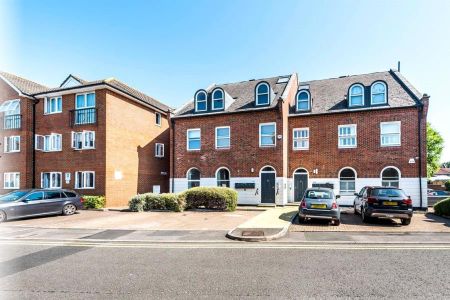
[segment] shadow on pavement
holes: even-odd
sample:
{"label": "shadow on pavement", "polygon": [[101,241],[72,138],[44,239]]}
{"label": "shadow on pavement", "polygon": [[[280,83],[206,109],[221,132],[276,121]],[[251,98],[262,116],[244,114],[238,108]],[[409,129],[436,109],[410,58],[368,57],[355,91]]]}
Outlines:
{"label": "shadow on pavement", "polygon": [[438,216],[433,213],[426,213],[425,216],[427,219],[423,220],[426,222],[432,222],[443,223],[444,226],[449,227],[450,227],[450,221],[449,219]]}
{"label": "shadow on pavement", "polygon": [[279,216],[279,219],[290,222],[294,216],[297,212],[296,210],[288,213],[284,213]]}
{"label": "shadow on pavement", "polygon": [[[397,222],[396,220],[384,219],[374,219],[367,223],[363,223],[360,216],[352,213],[354,212],[342,212],[341,215],[341,225],[347,224],[347,225],[370,226],[374,225],[384,227],[402,227],[401,223]],[[328,227],[330,223],[330,220],[312,219],[308,220],[305,222],[299,223],[298,216],[293,223],[297,225],[301,225],[307,227],[315,227],[319,226]]]}

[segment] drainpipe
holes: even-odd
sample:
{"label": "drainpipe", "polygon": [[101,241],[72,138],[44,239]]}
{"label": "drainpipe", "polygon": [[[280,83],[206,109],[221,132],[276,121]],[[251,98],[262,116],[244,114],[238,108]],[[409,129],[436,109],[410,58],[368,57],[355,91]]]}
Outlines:
{"label": "drainpipe", "polygon": [[32,189],[36,188],[36,182],[35,178],[36,172],[36,152],[35,148],[36,122],[36,106],[39,100],[35,99],[33,100],[32,111]]}
{"label": "drainpipe", "polygon": [[421,124],[423,116],[423,106],[419,104],[418,109],[418,138],[419,148],[418,152],[419,162],[419,180],[420,200],[420,208],[422,209],[423,198],[422,195],[422,138],[421,136],[422,124]]}
{"label": "drainpipe", "polygon": [[[171,173],[172,177],[171,180],[172,181],[171,188],[171,192],[174,193],[174,185],[175,167],[175,126],[175,120],[171,118],[172,132],[171,146],[172,150],[171,153]],[[170,117],[170,112],[169,115]]]}

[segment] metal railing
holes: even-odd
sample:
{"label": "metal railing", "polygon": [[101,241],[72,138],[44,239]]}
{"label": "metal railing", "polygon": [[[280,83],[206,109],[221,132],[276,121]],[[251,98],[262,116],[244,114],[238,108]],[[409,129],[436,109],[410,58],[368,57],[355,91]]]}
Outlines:
{"label": "metal railing", "polygon": [[4,115],[3,120],[3,129],[21,129],[21,116],[20,114],[16,114],[14,115]]}
{"label": "metal railing", "polygon": [[97,120],[97,109],[95,108],[84,108],[86,109],[81,109],[71,110],[70,113],[70,124],[71,126],[87,124],[96,124]]}

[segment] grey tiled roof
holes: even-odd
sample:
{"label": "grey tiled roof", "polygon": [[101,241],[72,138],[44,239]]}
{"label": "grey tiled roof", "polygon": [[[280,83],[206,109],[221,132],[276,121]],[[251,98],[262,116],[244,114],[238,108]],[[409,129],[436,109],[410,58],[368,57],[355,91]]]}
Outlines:
{"label": "grey tiled roof", "polygon": [[[219,114],[243,111],[264,109],[276,107],[277,103],[277,99],[281,97],[288,83],[288,81],[281,83],[277,83],[280,78],[290,78],[290,74],[285,76],[280,76],[255,80],[251,80],[234,83],[220,84],[212,86],[206,90],[208,93],[217,88],[221,88],[234,99],[233,103],[224,111],[205,112],[201,114]],[[255,107],[254,103],[255,101],[255,86],[261,82],[268,82],[274,93],[270,105],[261,107]],[[194,113],[194,101],[192,100],[184,106],[179,109],[175,112],[175,117],[198,115],[200,113]]]}
{"label": "grey tiled roof", "polygon": [[[317,114],[338,112],[345,111],[351,111],[357,109],[371,109],[383,107],[390,108],[410,106],[416,105],[418,100],[423,97],[398,71],[385,71],[366,74],[346,76],[321,80],[308,81],[299,83],[299,90],[309,86],[312,101],[311,112],[298,113],[301,114]],[[388,101],[387,105],[370,106],[370,85],[376,81],[384,81],[387,86],[387,91]],[[347,96],[350,86],[356,83],[361,83],[365,88],[365,106],[356,108],[348,108],[347,101]],[[292,103],[290,111],[291,114],[296,114],[295,109],[295,103]],[[402,85],[402,83],[410,89],[413,95],[410,94]]]}
{"label": "grey tiled roof", "polygon": [[24,94],[29,95],[30,95],[44,91],[48,89],[46,86],[39,84],[27,79],[5,72],[0,72],[0,75],[3,77],[13,85],[20,91]]}

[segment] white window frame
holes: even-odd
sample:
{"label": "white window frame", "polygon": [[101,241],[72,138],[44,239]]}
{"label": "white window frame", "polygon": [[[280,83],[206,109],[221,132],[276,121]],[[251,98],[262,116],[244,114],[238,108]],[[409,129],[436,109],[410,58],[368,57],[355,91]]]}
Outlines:
{"label": "white window frame", "polygon": [[[225,94],[223,90],[219,88],[216,88],[212,93],[212,110],[220,110],[224,109],[225,103]],[[220,98],[215,98],[214,95],[218,90],[222,95],[222,97]],[[221,101],[222,105],[221,107],[215,107],[215,102],[217,101]]]}
{"label": "white window frame", "polygon": [[[255,98],[256,106],[258,106],[269,105],[271,102],[271,91],[270,86],[269,84],[265,82],[260,82],[256,87],[255,92],[256,100]],[[268,95],[267,100],[268,98],[268,102],[266,103],[260,103],[259,100],[259,96],[262,95],[266,95],[266,94]],[[267,87],[267,93],[259,93],[258,90],[261,85],[266,85]]]}
{"label": "white window frame", "polygon": [[[77,189],[95,189],[95,171],[76,171],[75,174],[75,183],[74,188]],[[86,173],[87,174],[92,174],[93,178],[93,187],[86,187],[87,179]],[[83,186],[79,186],[78,177],[78,173],[82,173]]]}
{"label": "white window frame", "polygon": [[[380,146],[383,147],[397,147],[401,146],[401,121],[391,121],[389,122],[380,122]],[[399,132],[397,133],[383,133],[383,129],[382,131],[383,125],[387,125],[385,124],[398,124]],[[384,144],[383,141],[383,136],[387,136],[385,135],[398,135],[399,137],[399,143],[393,144]]]}
{"label": "white window frame", "polygon": [[[72,130],[71,135],[71,147],[75,150],[90,150],[95,149],[96,143],[96,138],[95,131],[89,131],[73,132]],[[91,134],[92,134],[93,140],[93,146],[86,145],[87,139],[87,137]],[[81,142],[81,148],[78,147],[78,141],[82,141]],[[81,136],[81,140],[77,140],[77,136]]]}
{"label": "white window frame", "polygon": [[[6,136],[8,137],[4,137],[4,153],[15,153],[20,152],[20,145],[21,137],[19,136]],[[11,145],[16,145],[15,140],[17,139],[18,141],[18,149],[12,149]]]}
{"label": "white window frame", "polygon": [[[364,87],[362,84],[354,84],[350,87],[349,92],[349,104],[348,102],[349,107],[359,107],[364,106],[365,101],[365,97],[364,92],[365,92]],[[362,96],[362,103],[360,104],[352,104],[352,97],[354,96]],[[362,90],[362,94],[353,94],[352,92],[352,88],[359,86]]]}
{"label": "white window frame", "polygon": [[[38,150],[44,152],[57,152],[62,151],[62,134],[52,133],[49,135],[35,135],[35,150]],[[60,144],[59,142],[59,144],[60,148],[55,147],[57,143],[56,144],[54,138],[56,138],[59,137]],[[42,138],[43,144],[42,142],[42,147],[39,147],[39,139]]]}
{"label": "white window frame", "polygon": [[[377,105],[386,104],[387,102],[387,87],[386,83],[385,83],[381,81],[375,81],[371,86],[371,105]],[[373,96],[376,95],[380,94],[382,93],[377,93],[375,94],[373,90],[374,86],[378,84],[382,84],[384,87],[384,101],[379,103],[374,103],[373,100]]]}
{"label": "white window frame", "polygon": [[[58,189],[62,188],[62,172],[41,172],[41,188],[54,189]],[[44,187],[44,174],[49,174],[50,178],[49,183],[49,187]],[[54,181],[53,183],[52,177],[54,177],[51,175],[55,175],[59,176],[59,185],[56,185]]]}
{"label": "white window frame", "polygon": [[[200,151],[201,149],[201,129],[199,128],[191,128],[193,129],[189,129],[187,130],[186,139],[186,143],[188,144],[186,144],[188,152],[189,151]],[[200,147],[197,149],[191,149],[189,146],[189,140],[190,142],[189,136],[189,132],[191,132],[192,131],[199,131],[200,135],[200,137],[198,138],[200,142]]]}
{"label": "white window frame", "polygon": [[164,144],[162,143],[155,143],[155,157],[164,157]]}
{"label": "white window frame", "polygon": [[[78,110],[82,109],[95,108],[97,103],[96,94],[94,90],[93,92],[79,93],[75,95],[75,109]],[[87,106],[87,97],[88,94],[94,94],[94,102],[95,102],[93,106]],[[80,107],[78,107],[78,103],[77,99],[79,95],[80,96],[83,95],[84,97],[84,102],[86,105],[86,106]]]}
{"label": "white window frame", "polygon": [[[343,125],[339,125],[338,128],[338,148],[344,148],[342,149],[349,148],[357,148],[357,125],[355,124],[347,124]],[[343,145],[343,143],[341,143],[342,139],[354,138],[352,137],[354,137],[355,139],[355,144],[353,145]],[[347,128],[345,127],[354,128],[354,134],[341,134],[340,132],[342,127],[343,128]]]}
{"label": "white window frame", "polygon": [[[293,145],[292,143],[293,150],[309,150],[309,144],[310,144],[309,140],[310,136],[309,132],[309,127],[305,127],[301,128],[294,128],[292,133],[293,141]],[[301,132],[302,131],[306,131],[307,133],[307,137],[295,137],[295,133],[297,132]],[[298,146],[299,145],[300,145],[302,141],[306,141],[307,142],[307,146],[306,147],[302,147]],[[295,143],[297,140],[297,148],[296,146],[295,148]]]}
{"label": "white window frame", "polygon": [[3,102],[0,106],[0,112],[4,112],[6,116],[7,115],[11,115],[20,114],[20,99],[13,99],[15,100],[10,100]]}
{"label": "white window frame", "polygon": [[[201,184],[201,174],[200,170],[194,167],[192,168],[191,168],[187,171],[186,175],[187,187],[189,189],[193,187],[189,187],[191,182],[198,182],[198,185],[200,188]],[[198,181],[197,179],[189,179],[189,174],[192,170],[196,169],[199,173],[199,177]]]}
{"label": "white window frame", "polygon": [[[56,96],[54,97],[46,97],[44,100],[44,115],[48,115],[53,114],[62,113],[62,100],[62,96]],[[56,110],[54,111],[49,111],[49,101],[50,103],[50,108],[51,106],[52,99],[56,101]],[[59,111],[58,108],[58,104],[59,100],[61,103],[61,108]]]}
{"label": "white window frame", "polygon": [[[5,172],[4,175],[4,189],[19,189],[20,187],[20,172]],[[7,186],[7,182],[9,183],[11,180],[12,175],[14,177],[13,181],[14,185],[12,186]],[[8,178],[9,180],[6,179]]]}
{"label": "white window frame", "polygon": [[[307,111],[311,110],[311,96],[309,91],[307,90],[299,90],[296,97],[296,111]],[[299,106],[299,97],[301,93],[305,93],[309,96],[308,97],[307,101],[308,105],[307,109],[300,109]],[[305,100],[302,100],[302,102],[305,102]]]}
{"label": "white window frame", "polygon": [[[270,122],[266,123],[260,123],[259,126],[259,146],[260,148],[271,147],[276,147],[277,133],[277,129],[276,122]],[[267,126],[265,125],[274,125],[274,143],[269,145],[263,145],[262,142],[262,138],[263,136],[266,137],[270,135],[262,135],[262,134],[261,130],[263,126]]]}
{"label": "white window frame", "polygon": [[[219,181],[221,182],[225,182],[227,185],[227,187],[231,187],[231,174],[229,169],[225,167],[219,167],[216,171],[216,184],[218,187],[222,187],[222,185],[219,185]],[[218,178],[219,172],[222,170],[226,170],[228,173],[228,180],[219,180]]]}
{"label": "white window frame", "polygon": [[[400,184],[401,178],[402,178],[400,169],[394,166],[385,166],[387,167],[383,168],[381,172],[380,171],[381,186],[386,187],[393,187],[400,188]],[[387,177],[385,178],[387,179],[383,180],[383,172],[388,169],[391,168],[397,171],[398,177],[398,179],[391,179],[394,177]]]}
{"label": "white window frame", "polygon": [[[231,130],[230,126],[220,126],[215,128],[215,148],[218,149],[230,149],[231,145]],[[222,137],[219,138],[218,134],[218,130],[221,129],[228,129],[228,136]],[[228,139],[228,146],[218,146],[218,140],[221,139]]]}
{"label": "white window frame", "polygon": [[155,123],[157,126],[161,126],[162,122],[162,117],[161,113],[157,112],[155,112]]}
{"label": "white window frame", "polygon": [[[353,196],[356,191],[356,186],[357,174],[356,170],[350,167],[345,167],[341,169],[338,174],[339,182],[339,193],[342,195],[347,195]],[[352,170],[354,174],[354,177],[341,177],[342,170],[343,171],[347,169]],[[354,184],[354,190],[348,189],[348,184],[350,183],[353,182]],[[345,181],[347,189],[343,190],[341,188],[341,183]],[[353,178],[354,179],[349,179],[349,178]]]}
{"label": "white window frame", "polygon": [[[208,107],[207,103],[208,95],[205,91],[201,90],[195,94],[195,111],[198,112],[202,112],[207,111]],[[198,107],[198,102],[206,102],[205,109],[199,110]],[[201,93],[205,95],[205,100],[198,100],[198,95]]]}

